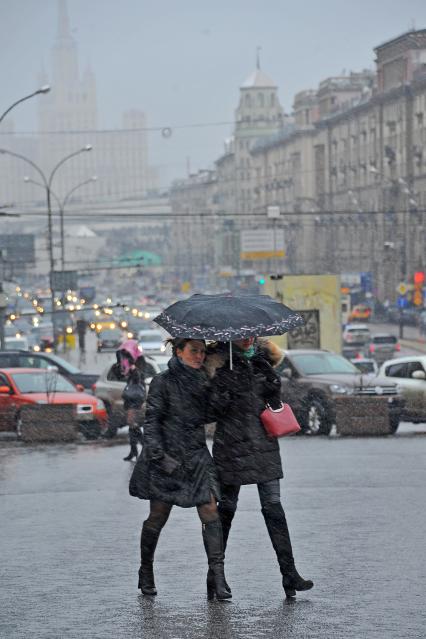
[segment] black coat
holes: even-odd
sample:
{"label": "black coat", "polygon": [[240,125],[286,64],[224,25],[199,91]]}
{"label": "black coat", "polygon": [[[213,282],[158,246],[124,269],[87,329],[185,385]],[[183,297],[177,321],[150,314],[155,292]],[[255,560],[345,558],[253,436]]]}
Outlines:
{"label": "black coat", "polygon": [[210,502],[212,493],[219,499],[219,490],[217,477],[212,458],[207,448],[204,427],[208,402],[208,387],[207,378],[204,372],[186,366],[176,357],[172,357],[168,365],[168,370],[159,374],[152,379],[148,395],[144,429],[144,442],[142,452],[136,464],[130,480],[129,491],[131,495],[144,499],[153,499],[184,507],[190,507]]}
{"label": "black coat", "polygon": [[233,369],[229,369],[229,357],[225,351],[222,352],[222,366],[216,369],[211,382],[211,421],[217,420],[213,446],[213,458],[218,471],[221,483],[227,485],[238,485],[259,483],[283,477],[278,441],[274,438],[268,437],[259,416],[268,401],[274,406],[279,405],[281,383],[279,377],[267,360],[265,353],[257,352],[251,359],[247,359],[233,349]]}

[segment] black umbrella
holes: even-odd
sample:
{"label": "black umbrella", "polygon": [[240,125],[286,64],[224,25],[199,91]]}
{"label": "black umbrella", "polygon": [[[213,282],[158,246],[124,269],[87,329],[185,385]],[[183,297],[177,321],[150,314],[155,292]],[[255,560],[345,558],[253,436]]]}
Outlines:
{"label": "black umbrella", "polygon": [[235,296],[228,294],[220,294],[212,295],[196,294],[187,299],[179,301],[166,308],[154,321],[165,329],[174,337],[179,337],[229,341],[251,336],[279,335],[304,324],[302,316],[288,307],[266,295],[243,295]]}

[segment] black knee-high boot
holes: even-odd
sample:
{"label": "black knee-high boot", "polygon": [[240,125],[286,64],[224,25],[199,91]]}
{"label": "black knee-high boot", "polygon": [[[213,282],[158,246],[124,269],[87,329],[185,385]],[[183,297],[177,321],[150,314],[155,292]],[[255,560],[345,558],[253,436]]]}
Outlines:
{"label": "black knee-high boot", "polygon": [[[227,542],[230,530],[235,513],[235,511],[227,509],[224,509],[219,506],[218,511],[222,526],[223,543],[223,547],[224,555],[226,550]],[[213,587],[214,575],[210,568],[209,568],[207,576],[207,584],[210,589]],[[231,589],[225,579],[225,586],[227,591],[231,593]]]}
{"label": "black knee-high boot", "polygon": [[289,532],[284,511],[282,507],[281,503],[273,503],[264,507],[262,511],[271,541],[277,556],[282,576],[282,582],[285,592],[288,597],[295,596],[297,591],[301,591],[311,589],[314,585],[312,581],[303,579],[298,573],[295,566]]}
{"label": "black knee-high boot", "polygon": [[216,520],[202,524],[202,530],[203,540],[208,560],[209,572],[212,576],[212,579],[207,578],[207,593],[208,599],[213,599],[215,595],[218,600],[228,599],[232,597],[231,592],[226,587],[226,582],[224,572],[224,562],[223,539],[222,526],[219,518]]}
{"label": "black knee-high boot", "polygon": [[140,544],[141,554],[141,565],[139,571],[139,577],[138,588],[146,595],[156,595],[157,591],[155,586],[153,570],[153,563],[154,555],[161,529],[155,528],[149,525],[145,521],[142,528]]}

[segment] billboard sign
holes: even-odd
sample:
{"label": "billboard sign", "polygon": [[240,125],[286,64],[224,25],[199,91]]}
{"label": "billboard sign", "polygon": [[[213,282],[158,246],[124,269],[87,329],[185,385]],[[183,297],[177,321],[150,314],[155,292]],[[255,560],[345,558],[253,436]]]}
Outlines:
{"label": "billboard sign", "polygon": [[257,229],[243,230],[240,237],[241,245],[240,260],[261,260],[265,259],[285,256],[284,245],[284,229],[262,228],[264,229]]}
{"label": "billboard sign", "polygon": [[0,251],[3,261],[7,264],[35,264],[35,236],[32,234],[4,234],[0,236]]}
{"label": "billboard sign", "polygon": [[78,271],[54,271],[52,274],[52,287],[54,291],[64,292],[68,290],[77,290],[78,284]]}

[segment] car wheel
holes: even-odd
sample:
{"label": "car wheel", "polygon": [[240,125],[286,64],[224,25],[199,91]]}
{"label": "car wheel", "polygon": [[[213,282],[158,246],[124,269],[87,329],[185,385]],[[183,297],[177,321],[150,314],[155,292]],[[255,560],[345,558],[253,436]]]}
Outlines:
{"label": "car wheel", "polygon": [[395,434],[398,428],[400,421],[400,420],[399,416],[395,417],[395,416],[391,417],[389,419],[390,430],[391,434]]}
{"label": "car wheel", "polygon": [[307,434],[316,435],[329,435],[332,425],[331,420],[324,405],[323,401],[317,398],[311,398],[309,401],[307,412],[305,427],[304,429]]}
{"label": "car wheel", "polygon": [[101,428],[98,422],[92,422],[85,424],[81,424],[79,428],[80,431],[87,440],[93,440],[98,439],[101,434]]}

